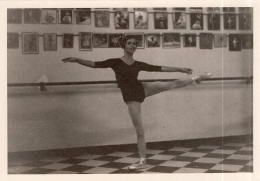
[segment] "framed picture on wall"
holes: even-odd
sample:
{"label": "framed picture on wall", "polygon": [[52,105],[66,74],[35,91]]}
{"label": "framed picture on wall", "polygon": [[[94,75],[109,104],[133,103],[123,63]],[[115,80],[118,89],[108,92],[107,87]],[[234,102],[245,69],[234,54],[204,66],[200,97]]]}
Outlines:
{"label": "framed picture on wall", "polygon": [[181,46],[181,41],[180,34],[178,33],[163,33],[163,35],[162,40],[163,38],[162,44],[163,48],[180,48]]}
{"label": "framed picture on wall", "polygon": [[40,24],[41,18],[41,10],[39,9],[24,9],[24,23],[27,24]]}
{"label": "framed picture on wall", "polygon": [[211,33],[200,33],[200,49],[213,49],[213,34]]}
{"label": "framed picture on wall", "polygon": [[191,13],[190,16],[190,20],[191,24],[190,22],[191,26],[191,30],[203,30],[203,14],[201,13]]}
{"label": "framed picture on wall", "polygon": [[125,36],[129,37],[133,37],[137,42],[137,48],[145,48],[145,46],[144,33],[125,33]]}
{"label": "framed picture on wall", "polygon": [[241,13],[243,14],[239,14],[239,30],[251,30],[251,14],[249,13]]}
{"label": "framed picture on wall", "polygon": [[74,35],[70,33],[66,33],[64,34],[63,35],[63,48],[73,48],[74,42]]}
{"label": "framed picture on wall", "polygon": [[134,8],[134,28],[137,29],[148,29],[148,13],[146,8]]}
{"label": "framed picture on wall", "polygon": [[80,32],[79,35],[79,50],[90,50],[88,51],[92,50],[92,33],[88,32]]}
{"label": "framed picture on wall", "polygon": [[239,34],[229,34],[229,50],[232,51],[241,51],[241,35]]}
{"label": "framed picture on wall", "polygon": [[93,48],[107,48],[108,46],[108,34],[104,33],[103,34],[101,33],[96,33],[92,35]]}
{"label": "framed picture on wall", "polygon": [[44,51],[57,51],[57,35],[54,33],[44,33],[43,36],[44,47]]}
{"label": "framed picture on wall", "polygon": [[243,34],[242,37],[242,49],[252,49],[253,47],[253,34]]}
{"label": "framed picture on wall", "polygon": [[62,24],[72,24],[73,22],[73,10],[71,9],[60,9],[59,12],[59,23]]}
{"label": "framed picture on wall", "polygon": [[76,9],[76,24],[83,25],[90,25],[91,23],[91,12],[90,10],[92,9],[88,8],[79,8],[81,9]]}
{"label": "framed picture on wall", "polygon": [[223,47],[227,47],[227,35],[225,34],[215,34],[214,37],[214,47],[219,48]]}
{"label": "framed picture on wall", "polygon": [[115,12],[114,10],[114,17],[115,29],[129,29],[129,13],[127,9],[128,8],[114,8]]}
{"label": "framed picture on wall", "polygon": [[157,8],[153,8],[154,11],[167,11],[167,8],[164,8],[161,7]]}
{"label": "framed picture on wall", "polygon": [[151,34],[146,34],[146,42],[147,48],[160,47],[161,43],[160,38],[160,34],[158,33],[153,33]]}
{"label": "framed picture on wall", "polygon": [[115,34],[109,34],[108,37],[109,41],[108,39],[108,44],[109,48],[118,48],[122,47],[120,45],[120,38],[124,35],[121,33],[117,33]]}
{"label": "framed picture on wall", "polygon": [[38,33],[37,33],[26,32],[22,33],[22,53],[25,54],[38,54],[39,52],[39,38]]}
{"label": "framed picture on wall", "polygon": [[42,24],[57,24],[57,10],[55,9],[42,9],[41,15],[42,13],[41,20]]}
{"label": "framed picture on wall", "polygon": [[208,7],[207,10],[208,12],[215,13],[220,13],[220,7]]}
{"label": "framed picture on wall", "polygon": [[173,8],[173,11],[176,12],[185,12],[186,10],[186,8],[179,7],[177,8]]}
{"label": "framed picture on wall", "polygon": [[190,12],[196,12],[200,13],[204,10],[203,9],[202,7],[191,7],[190,10]]}
{"label": "framed picture on wall", "polygon": [[186,29],[186,13],[184,12],[174,12],[173,15],[173,28],[176,29]]}
{"label": "framed picture on wall", "polygon": [[185,34],[184,37],[184,47],[196,47],[196,34]]}
{"label": "framed picture on wall", "polygon": [[19,47],[19,34],[17,33],[7,33],[7,48],[10,49],[18,49]]}
{"label": "framed picture on wall", "polygon": [[208,16],[208,30],[220,30],[220,14],[213,13],[209,13]]}
{"label": "framed picture on wall", "polygon": [[239,7],[239,13],[252,13],[252,9],[254,8],[250,7]]}
{"label": "framed picture on wall", "polygon": [[154,15],[154,25],[155,29],[168,29],[168,13],[166,12],[155,12]]}
{"label": "framed picture on wall", "polygon": [[22,9],[7,9],[7,23],[10,24],[21,24],[22,22]]}
{"label": "framed picture on wall", "polygon": [[95,11],[95,27],[101,27],[108,28],[110,25],[110,15],[109,11]]}
{"label": "framed picture on wall", "polygon": [[235,12],[235,8],[233,7],[223,7],[223,11],[224,13],[229,12]]}
{"label": "framed picture on wall", "polygon": [[232,13],[227,13],[225,14],[224,15],[224,29],[227,30],[236,30],[236,14]]}

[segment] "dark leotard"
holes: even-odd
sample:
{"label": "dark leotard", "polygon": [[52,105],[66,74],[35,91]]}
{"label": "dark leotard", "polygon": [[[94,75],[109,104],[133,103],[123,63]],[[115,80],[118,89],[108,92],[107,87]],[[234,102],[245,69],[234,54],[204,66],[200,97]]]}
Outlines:
{"label": "dark leotard", "polygon": [[137,79],[139,71],[148,71],[150,72],[155,71],[160,72],[161,70],[161,66],[157,66],[138,61],[135,61],[133,64],[129,65],[124,62],[119,58],[112,58],[114,59],[110,59],[103,61],[95,62],[95,68],[112,68],[115,73],[116,78],[118,85],[121,90],[123,96],[124,102],[132,101],[143,102],[145,97],[144,89],[142,83]]}

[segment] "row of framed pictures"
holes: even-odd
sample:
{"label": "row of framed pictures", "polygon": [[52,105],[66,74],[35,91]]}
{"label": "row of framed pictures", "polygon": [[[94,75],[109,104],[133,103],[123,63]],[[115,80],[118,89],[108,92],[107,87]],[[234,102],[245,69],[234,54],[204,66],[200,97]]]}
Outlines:
{"label": "row of framed pictures", "polygon": [[[10,24],[21,24],[23,19],[24,24],[57,24],[57,22],[61,24],[71,24],[75,23],[81,25],[91,25],[91,13],[90,9],[22,9],[8,9],[7,18],[7,22]],[[247,7],[243,8],[239,7],[239,14],[235,14],[235,8],[223,8],[223,12],[228,12],[223,15],[224,30],[235,30],[237,22],[237,15],[239,19],[239,30],[251,30],[252,18],[252,8]],[[114,8],[114,29],[129,29],[130,20],[129,19],[129,12],[127,8]],[[186,8],[173,8],[172,16],[173,29],[187,29],[187,15]],[[149,18],[147,8],[134,8],[134,29],[148,29]],[[191,13],[189,13],[190,17],[190,30],[203,30],[204,28],[202,8],[189,8]],[[208,30],[220,30],[220,24],[221,20],[220,8],[208,8],[207,20]],[[154,29],[168,29],[168,12],[162,8],[154,8]],[[110,13],[109,9],[98,9],[94,11],[95,18],[95,27],[108,28],[110,27]]]}
{"label": "row of framed pictures", "polygon": [[[181,48],[181,37],[183,37],[183,47],[197,47],[197,36],[199,36],[200,44],[200,49],[213,49],[213,43],[215,47],[227,47],[227,42],[229,38],[229,51],[241,51],[241,49],[253,49],[253,34],[217,34],[213,35],[212,33],[200,33],[199,35],[191,33],[190,34],[170,33],[163,33],[162,35],[158,33],[151,33],[147,34],[141,33],[127,33],[123,34],[115,33],[114,34],[100,33],[80,32],[78,36],[79,36],[79,50],[92,50],[92,48],[120,48],[120,40],[121,36],[131,36],[137,40],[137,48],[145,48],[145,41],[147,48],[154,48],[158,47],[169,48]],[[27,33],[22,33],[22,52],[26,54],[35,53],[39,53],[39,34],[26,32]],[[46,33],[42,35],[43,37],[44,51],[57,51],[57,36],[61,36],[54,33]],[[7,44],[8,49],[19,49],[19,33],[8,33],[7,35],[8,39]],[[67,33],[62,35],[62,48],[74,48],[74,34]]]}

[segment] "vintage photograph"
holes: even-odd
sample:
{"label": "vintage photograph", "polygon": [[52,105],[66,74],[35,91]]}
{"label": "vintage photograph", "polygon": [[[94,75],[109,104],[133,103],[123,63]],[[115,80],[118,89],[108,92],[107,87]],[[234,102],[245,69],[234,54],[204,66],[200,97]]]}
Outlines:
{"label": "vintage photograph", "polygon": [[41,20],[41,10],[39,9],[25,9],[23,10],[24,16],[24,24],[40,24]]}
{"label": "vintage photograph", "polygon": [[132,38],[136,40],[137,45],[137,49],[138,49],[142,48],[141,49],[145,48],[145,44],[144,33],[125,33],[125,36],[129,38],[131,37]]}
{"label": "vintage photograph", "polygon": [[92,50],[92,33],[88,32],[79,32],[79,50]]}
{"label": "vintage photograph", "polygon": [[213,49],[213,34],[211,33],[200,33],[200,49]]}
{"label": "vintage photograph", "polygon": [[203,14],[201,13],[191,13],[190,16],[190,20],[191,30],[203,30]]}
{"label": "vintage photograph", "polygon": [[95,13],[95,27],[101,27],[108,28],[110,25],[110,12],[108,11],[96,10]]}
{"label": "vintage photograph", "polygon": [[252,13],[253,8],[251,7],[239,7],[239,13]]}
{"label": "vintage photograph", "polygon": [[134,28],[137,29],[148,29],[148,13],[146,8],[134,8]]}
{"label": "vintage photograph", "polygon": [[163,33],[162,42],[162,47],[165,48],[180,48],[181,46],[181,41],[180,34],[178,33]]}
{"label": "vintage photograph", "polygon": [[251,18],[251,14],[249,13],[241,13],[243,14],[239,14],[239,30],[251,30],[251,23],[252,19]]}
{"label": "vintage photograph", "polygon": [[101,33],[94,33],[92,36],[93,49],[94,48],[108,48],[108,34],[104,33],[103,34]]}
{"label": "vintage photograph", "polygon": [[63,39],[63,43],[62,47],[65,48],[73,48],[74,42],[74,35],[70,33],[65,33],[64,35],[63,33],[63,37],[62,41]]}
{"label": "vintage photograph", "polygon": [[18,49],[19,47],[19,34],[17,33],[12,33],[8,32],[7,35],[7,48],[10,49]]}
{"label": "vintage photograph", "polygon": [[158,12],[163,11],[167,11],[167,8],[153,8],[154,11],[160,11]]}
{"label": "vintage photograph", "polygon": [[120,45],[120,38],[124,35],[121,33],[116,33],[114,34],[109,34],[108,37],[108,47],[111,48],[118,48],[122,47]]}
{"label": "vintage photograph", "polygon": [[242,34],[242,49],[253,49],[253,34]]}
{"label": "vintage photograph", "polygon": [[184,37],[184,47],[196,47],[196,34],[185,34]]}
{"label": "vintage photograph", "polygon": [[39,37],[38,33],[33,33],[25,32],[23,33],[22,34],[22,53],[25,54],[38,54],[39,52]]}
{"label": "vintage photograph", "polygon": [[220,7],[209,7],[208,9],[207,7],[207,12],[216,13],[220,13]]}
{"label": "vintage photograph", "polygon": [[179,7],[177,8],[173,8],[173,11],[176,12],[177,11],[178,13],[178,11],[182,12],[186,12],[186,8],[183,8]]}
{"label": "vintage photograph", "polygon": [[226,13],[228,14],[224,14],[224,30],[235,30],[236,28],[236,14],[232,13]]}
{"label": "vintage photograph", "polygon": [[210,13],[206,16],[209,16],[207,17],[208,19],[208,30],[220,30],[220,14],[212,13]]}
{"label": "vintage photograph", "polygon": [[90,25],[91,23],[91,9],[89,8],[80,8],[76,9],[76,24],[83,25]]}
{"label": "vintage photograph", "polygon": [[117,8],[115,9],[114,10],[114,17],[115,29],[129,29],[129,13],[127,8]]}
{"label": "vintage photograph", "polygon": [[166,12],[154,12],[154,25],[155,29],[168,29],[168,13]]}
{"label": "vintage photograph", "polygon": [[41,23],[44,24],[57,24],[57,9],[42,9],[41,12]]}
{"label": "vintage photograph", "polygon": [[151,34],[146,34],[146,44],[147,48],[159,47],[161,46],[160,35],[159,33],[155,33]]}
{"label": "vintage photograph", "polygon": [[223,7],[223,11],[224,13],[235,12],[235,7]]}
{"label": "vintage photograph", "polygon": [[72,24],[73,22],[73,10],[71,9],[60,9],[59,12],[59,23],[62,24]]}
{"label": "vintage photograph", "polygon": [[227,47],[227,34],[214,34],[214,47],[217,48]]}
{"label": "vintage photograph", "polygon": [[57,34],[53,33],[44,33],[43,36],[44,47],[44,51],[57,51]]}
{"label": "vintage photograph", "polygon": [[186,29],[186,13],[184,12],[173,12],[173,28],[176,29]]}
{"label": "vintage photograph", "polygon": [[195,12],[200,13],[204,10],[203,9],[202,7],[191,7],[190,10],[190,12]]}
{"label": "vintage photograph", "polygon": [[241,51],[241,35],[239,34],[229,34],[229,51]]}
{"label": "vintage photograph", "polygon": [[22,9],[7,9],[7,23],[10,24],[21,24],[22,22]]}

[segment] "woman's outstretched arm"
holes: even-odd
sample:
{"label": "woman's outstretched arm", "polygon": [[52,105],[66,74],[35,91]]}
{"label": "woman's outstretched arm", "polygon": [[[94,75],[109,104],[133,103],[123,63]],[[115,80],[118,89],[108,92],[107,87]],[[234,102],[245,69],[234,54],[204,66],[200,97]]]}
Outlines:
{"label": "woman's outstretched arm", "polygon": [[88,60],[86,60],[74,57],[67,57],[69,58],[65,58],[61,60],[65,63],[69,62],[78,63],[84,66],[91,67],[91,68],[95,68],[95,62]]}
{"label": "woman's outstretched arm", "polygon": [[164,72],[176,72],[187,73],[188,75],[192,74],[193,70],[189,68],[185,68],[173,67],[165,66],[161,66],[161,71]]}

